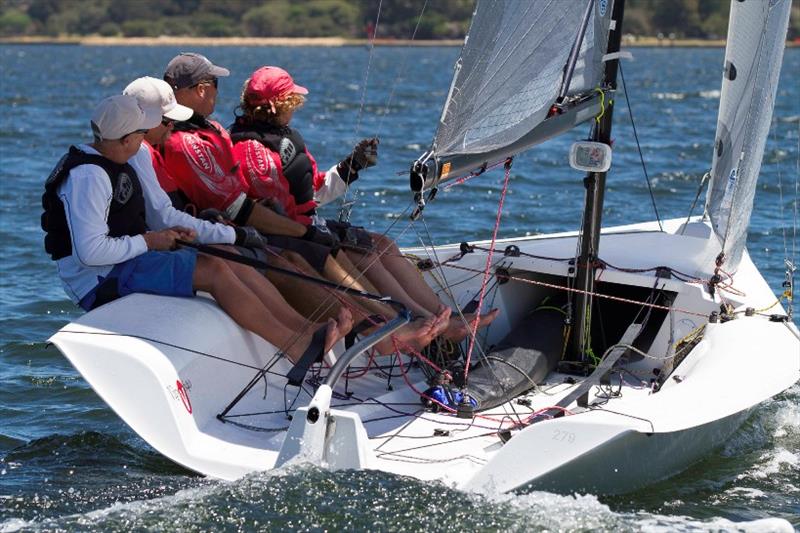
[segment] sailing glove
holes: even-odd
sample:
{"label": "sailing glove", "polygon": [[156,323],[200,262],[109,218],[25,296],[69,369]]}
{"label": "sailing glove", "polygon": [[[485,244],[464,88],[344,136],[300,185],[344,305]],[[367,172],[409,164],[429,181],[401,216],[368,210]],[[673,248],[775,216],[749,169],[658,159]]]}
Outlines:
{"label": "sailing glove", "polygon": [[301,238],[330,248],[333,250],[338,250],[339,246],[339,239],[325,226],[308,225],[306,232]]}
{"label": "sailing glove", "polygon": [[230,221],[230,219],[227,214],[223,211],[216,209],[212,208],[208,208],[201,211],[196,215],[199,219],[216,223],[226,223]]}
{"label": "sailing glove", "polygon": [[234,245],[258,249],[266,247],[267,242],[266,238],[259,233],[254,227],[248,226],[238,226],[234,228],[236,237]]}
{"label": "sailing glove", "polygon": [[351,154],[343,160],[337,166],[337,170],[340,176],[345,182],[349,184],[358,179],[358,172],[363,169],[371,167],[377,164],[378,154],[378,146],[379,142],[378,138],[362,139],[354,148]]}

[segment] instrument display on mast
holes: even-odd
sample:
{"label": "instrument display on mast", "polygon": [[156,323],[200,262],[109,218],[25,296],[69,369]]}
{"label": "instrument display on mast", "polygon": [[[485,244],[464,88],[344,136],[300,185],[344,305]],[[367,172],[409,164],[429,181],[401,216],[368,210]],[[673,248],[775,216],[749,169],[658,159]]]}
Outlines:
{"label": "instrument display on mast", "polygon": [[607,172],[611,166],[612,154],[611,147],[603,143],[587,141],[578,141],[573,144],[570,150],[569,159],[570,166],[574,169],[589,172]]}

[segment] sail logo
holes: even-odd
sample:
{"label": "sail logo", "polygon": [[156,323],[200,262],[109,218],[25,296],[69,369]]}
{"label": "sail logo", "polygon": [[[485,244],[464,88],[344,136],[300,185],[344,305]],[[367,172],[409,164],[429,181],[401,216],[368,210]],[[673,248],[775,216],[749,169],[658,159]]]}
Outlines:
{"label": "sail logo", "polygon": [[607,10],[608,4],[608,0],[600,0],[598,4],[599,4],[599,8],[600,16],[605,16]]}
{"label": "sail logo", "polygon": [[167,386],[167,389],[171,396],[176,400],[180,399],[184,407],[190,415],[194,411],[188,393],[191,388],[191,383],[188,379],[184,381],[176,380],[175,386]]}
{"label": "sail logo", "polygon": [[733,168],[730,172],[727,182],[726,188],[725,195],[731,194],[735,186],[737,178],[737,168]]}

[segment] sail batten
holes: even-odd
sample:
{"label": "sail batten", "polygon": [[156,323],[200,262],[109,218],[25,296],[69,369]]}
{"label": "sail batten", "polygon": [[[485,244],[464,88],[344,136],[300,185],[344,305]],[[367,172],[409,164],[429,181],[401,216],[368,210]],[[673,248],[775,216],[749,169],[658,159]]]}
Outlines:
{"label": "sail batten", "polygon": [[732,2],[731,7],[718,121],[712,160],[711,181],[707,193],[706,212],[727,256],[726,266],[734,270],[742,257],[767,135],[771,121],[791,7],[790,0],[750,0]]}
{"label": "sail batten", "polygon": [[[590,17],[567,90],[567,99],[578,95],[585,101],[585,95],[600,85],[603,70],[602,57],[606,50],[612,0],[478,0],[469,32],[456,65],[453,80],[432,146],[437,161],[452,164],[446,168],[465,166],[466,161],[488,160],[490,155],[512,155],[511,147],[518,152],[566,130],[542,125],[552,119],[551,109],[563,88],[566,66],[588,12]],[[574,128],[578,105],[564,105],[563,112],[573,115],[556,123]],[[541,136],[531,133],[538,129],[547,135]]]}

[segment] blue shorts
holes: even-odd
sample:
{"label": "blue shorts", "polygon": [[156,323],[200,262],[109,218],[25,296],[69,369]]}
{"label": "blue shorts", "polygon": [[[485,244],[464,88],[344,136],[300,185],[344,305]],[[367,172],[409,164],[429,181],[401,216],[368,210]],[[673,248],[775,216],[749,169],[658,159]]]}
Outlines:
{"label": "blue shorts", "polygon": [[176,251],[150,251],[115,266],[106,277],[101,279],[96,287],[80,300],[79,305],[87,311],[126,295],[134,293],[143,293],[170,296],[190,297],[194,295],[193,286],[193,276],[196,263],[197,251],[190,248],[183,248]]}

